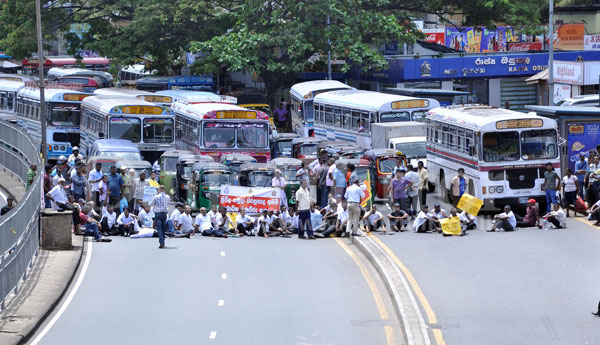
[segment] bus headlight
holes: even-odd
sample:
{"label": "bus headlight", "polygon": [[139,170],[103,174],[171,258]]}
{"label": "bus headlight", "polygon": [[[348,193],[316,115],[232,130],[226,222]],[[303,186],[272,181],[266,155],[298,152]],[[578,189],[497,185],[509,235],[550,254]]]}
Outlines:
{"label": "bus headlight", "polygon": [[502,186],[498,186],[497,188],[496,186],[496,193],[503,193],[503,188]]}
{"label": "bus headlight", "polygon": [[488,190],[490,194],[493,193],[495,193],[495,187],[493,186],[489,187],[488,186]]}

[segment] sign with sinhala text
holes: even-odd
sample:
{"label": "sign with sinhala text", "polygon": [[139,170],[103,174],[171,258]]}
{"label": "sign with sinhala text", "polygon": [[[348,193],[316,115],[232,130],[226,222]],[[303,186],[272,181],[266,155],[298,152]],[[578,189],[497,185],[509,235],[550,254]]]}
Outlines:
{"label": "sign with sinhala text", "polygon": [[473,216],[477,216],[483,204],[483,201],[469,194],[464,193],[458,203],[456,207],[472,215]]}
{"label": "sign with sinhala text", "polygon": [[460,222],[459,217],[451,217],[447,218],[444,218],[440,220],[441,227],[444,234],[457,235],[461,233],[461,226]]}

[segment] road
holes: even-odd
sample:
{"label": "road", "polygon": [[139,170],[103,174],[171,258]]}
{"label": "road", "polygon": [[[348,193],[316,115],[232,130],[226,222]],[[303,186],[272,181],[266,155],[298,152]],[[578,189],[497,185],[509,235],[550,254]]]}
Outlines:
{"label": "road", "polygon": [[295,238],[240,238],[218,239],[196,236],[191,239],[174,239],[166,241],[168,249],[157,250],[157,239],[137,239],[117,238],[111,243],[94,243],[90,263],[81,285],[71,302],[39,344],[207,344],[303,344],[387,344],[385,325],[392,321],[383,319],[365,278],[354,261],[336,240],[299,240]]}
{"label": "road", "polygon": [[519,230],[513,233],[496,232],[490,233],[484,231],[491,221],[482,219],[483,229],[471,231],[464,237],[443,237],[439,234],[406,232],[391,236],[375,235],[387,245],[415,277],[437,318],[433,328],[441,328],[445,341],[448,345],[565,344],[600,344],[600,319],[589,314],[596,308],[600,294],[600,263],[597,258],[600,245],[600,228],[590,226],[582,217],[578,219],[568,219],[568,229],[545,231],[532,228]]}

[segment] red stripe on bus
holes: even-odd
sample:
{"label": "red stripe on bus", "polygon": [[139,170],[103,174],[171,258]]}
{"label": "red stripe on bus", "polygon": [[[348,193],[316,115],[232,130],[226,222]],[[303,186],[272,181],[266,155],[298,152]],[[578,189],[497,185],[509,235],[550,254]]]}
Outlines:
{"label": "red stripe on bus", "polygon": [[431,147],[427,147],[427,150],[437,153],[442,154],[447,156],[458,160],[475,166],[478,166],[478,162],[473,160],[470,160],[465,158],[448,152],[435,149]]}

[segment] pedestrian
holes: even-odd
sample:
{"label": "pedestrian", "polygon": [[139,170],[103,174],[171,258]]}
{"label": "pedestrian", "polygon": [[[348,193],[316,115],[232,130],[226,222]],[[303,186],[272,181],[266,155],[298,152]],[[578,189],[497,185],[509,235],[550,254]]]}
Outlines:
{"label": "pedestrian", "polygon": [[347,186],[350,185],[350,180],[353,178],[351,177],[356,177],[358,180],[358,175],[356,171],[356,166],[352,163],[348,163],[346,167],[347,170],[346,177]]}
{"label": "pedestrian", "polygon": [[426,204],[426,200],[428,191],[428,172],[426,168],[425,169],[424,164],[422,161],[418,161],[419,188],[418,191],[420,204],[421,206]]}
{"label": "pedestrian", "polygon": [[104,174],[101,169],[103,165],[99,162],[96,162],[95,167],[92,171],[89,172],[88,179],[90,186],[91,193],[93,194],[92,197],[94,202],[99,205],[100,201],[99,196],[100,196],[99,189],[99,184]]}
{"label": "pedestrian", "polygon": [[155,213],[155,219],[159,240],[159,248],[165,248],[165,233],[167,229],[166,220],[167,222],[167,217],[168,207],[170,203],[170,197],[165,194],[165,187],[160,185],[159,189],[159,193],[154,196],[150,203],[150,205]]}
{"label": "pedestrian", "polygon": [[31,164],[28,173],[27,171],[26,184],[26,190],[30,189],[29,188],[33,183],[36,175],[37,169],[37,165],[35,164]]}
{"label": "pedestrian", "polygon": [[280,103],[278,107],[274,111],[275,120],[277,121],[277,126],[282,133],[285,129],[287,124],[287,111],[283,103]]}
{"label": "pedestrian", "polygon": [[327,177],[330,166],[329,165],[329,161],[325,161],[320,167],[317,175],[318,183],[318,191],[320,194],[320,208],[325,208],[328,202],[329,188],[327,184]]}
{"label": "pedestrian", "polygon": [[588,167],[588,163],[585,156],[585,153],[581,152],[579,155],[579,159],[580,160],[575,163],[575,175],[577,176],[579,189],[579,194],[583,197],[585,196],[584,191],[585,190],[584,185],[585,176],[587,172]]}
{"label": "pedestrian", "polygon": [[4,207],[3,206],[0,210],[0,215],[4,215],[14,208],[15,206],[14,202],[14,198],[12,195],[10,195],[6,197],[7,203]]}
{"label": "pedestrian", "polygon": [[464,168],[458,168],[457,175],[452,178],[450,185],[451,197],[451,201],[454,207],[457,206],[463,194],[465,193],[466,189],[467,182],[464,176]]}
{"label": "pedestrian", "polygon": [[300,181],[305,180],[307,181],[307,185],[309,185],[309,171],[306,167],[306,164],[303,160],[301,163],[301,168],[296,172],[296,176],[299,182]]}
{"label": "pedestrian", "polygon": [[278,189],[279,193],[280,201],[280,205],[285,205],[286,207],[288,203],[287,200],[286,190],[287,184],[286,180],[282,177],[282,173],[280,169],[275,169],[274,173],[274,177],[272,179],[272,187]]}
{"label": "pedestrian", "polygon": [[404,177],[405,171],[400,169],[396,171],[395,177],[392,181],[389,188],[389,197],[391,202],[400,204],[402,210],[408,213],[406,205],[406,189],[412,186],[412,182]]}
{"label": "pedestrian", "polygon": [[[53,187],[52,182],[52,178],[50,174],[52,170],[52,166],[50,164],[46,164],[44,168],[43,186],[43,190],[44,194],[45,195],[51,191]],[[46,198],[44,198],[44,204],[45,208],[51,208],[51,203],[50,199]]]}
{"label": "pedestrian", "polygon": [[566,217],[565,213],[562,209],[559,204],[553,204],[553,211],[548,213],[543,216],[544,222],[543,229],[548,229],[548,224],[552,224],[557,229],[566,228]]}
{"label": "pedestrian", "polygon": [[77,169],[75,174],[72,179],[72,186],[71,191],[73,196],[75,200],[84,199],[89,199],[88,181],[85,176],[85,167],[82,163]]}
{"label": "pedestrian", "polygon": [[389,213],[388,216],[390,222],[390,226],[391,230],[398,232],[402,232],[406,229],[407,222],[409,215],[401,209],[400,203],[394,203],[393,212]]}
{"label": "pedestrian", "polygon": [[407,193],[406,191],[407,199],[407,210],[413,221],[418,212],[419,208],[418,207],[418,188],[420,185],[420,178],[418,173],[414,171],[413,166],[409,164],[407,167],[407,173],[405,174],[405,178],[412,182],[411,186],[407,188]]}
{"label": "pedestrian", "polygon": [[348,220],[346,230],[346,234],[356,236],[358,235],[360,214],[360,203],[365,194],[362,188],[359,184],[359,179],[356,177],[352,177],[351,181],[351,185],[346,189],[345,196],[346,201],[347,199],[348,211]]}
{"label": "pedestrian", "polygon": [[133,212],[134,210],[134,204],[132,203],[133,195],[133,185],[135,181],[135,170],[131,169],[127,172],[126,168],[122,168],[121,174],[124,182],[123,189],[123,196],[126,200],[128,205]]}
{"label": "pedestrian", "polygon": [[599,199],[598,198],[598,177],[596,173],[598,169],[598,156],[590,157],[588,161],[588,171],[586,175],[587,181],[587,185],[586,196],[587,194],[588,205],[592,205],[596,203]]}
{"label": "pedestrian", "polygon": [[551,205],[557,203],[556,195],[556,191],[560,189],[561,183],[560,177],[558,175],[554,170],[552,163],[546,163],[546,170],[544,173],[544,182],[541,187],[541,188],[545,193],[547,205],[547,213],[551,212]]}
{"label": "pedestrian", "polygon": [[78,146],[74,146],[72,149],[72,153],[68,158],[67,163],[75,162],[76,159],[78,159],[81,161],[83,161],[83,156],[80,154]]}
{"label": "pedestrian", "polygon": [[526,213],[525,217],[521,217],[515,214],[516,221],[517,219],[516,227],[520,228],[533,227],[538,226],[540,229],[541,227],[539,216],[539,211],[536,205],[536,200],[532,198],[527,201]]}
{"label": "pedestrian", "polygon": [[335,159],[333,158],[329,158],[328,161],[328,166],[329,166],[326,177],[326,184],[328,191],[327,193],[328,197],[328,203],[329,201],[329,195],[333,193],[335,195],[334,190],[335,186],[334,177],[333,175],[336,168]]}
{"label": "pedestrian", "polygon": [[504,212],[494,216],[494,223],[491,228],[486,232],[493,232],[497,230],[497,229],[501,229],[507,232],[516,230],[516,219],[509,205],[504,206]]}
{"label": "pedestrian", "polygon": [[346,182],[345,176],[342,170],[343,169],[343,165],[342,163],[338,161],[335,166],[335,169],[333,173],[334,185],[334,195],[344,195],[345,189],[347,185]]}
{"label": "pedestrian", "polygon": [[563,192],[564,206],[566,209],[566,217],[569,217],[569,205],[573,206],[574,217],[577,213],[576,206],[576,202],[579,191],[578,178],[575,176],[570,168],[567,167],[566,174],[563,178],[562,189]]}
{"label": "pedestrian", "polygon": [[117,170],[116,166],[111,166],[110,170],[110,174],[108,176],[108,188],[110,191],[109,198],[109,202],[116,210],[120,209],[120,201],[122,197],[122,193],[123,187],[124,182],[120,174],[117,174]]}
{"label": "pedestrian", "polygon": [[145,186],[146,187],[150,185],[146,179],[146,173],[143,171],[141,171],[138,178],[133,181],[132,186],[132,201],[134,214],[139,213],[140,205],[143,200]]}
{"label": "pedestrian", "polygon": [[308,238],[314,238],[313,228],[311,223],[310,210],[311,200],[307,182],[306,180],[300,180],[301,185],[296,194],[296,202],[299,217],[298,230],[298,238],[305,238],[304,234],[305,228],[307,232]]}

